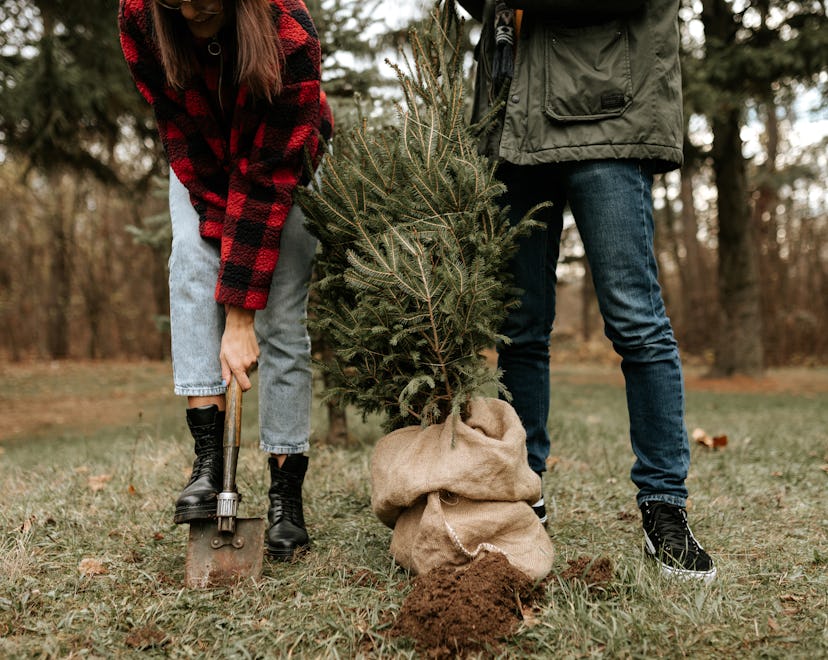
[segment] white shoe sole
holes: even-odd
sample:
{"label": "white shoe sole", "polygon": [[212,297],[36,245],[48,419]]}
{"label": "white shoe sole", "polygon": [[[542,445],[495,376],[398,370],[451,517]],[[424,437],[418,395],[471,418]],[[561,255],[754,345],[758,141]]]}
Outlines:
{"label": "white shoe sole", "polygon": [[656,555],[655,548],[645,531],[645,545],[647,554],[659,563],[662,576],[669,579],[688,580],[702,580],[706,585],[714,581],[717,575],[717,570],[714,565],[709,571],[695,571],[686,569],[682,569],[670,566],[662,562]]}

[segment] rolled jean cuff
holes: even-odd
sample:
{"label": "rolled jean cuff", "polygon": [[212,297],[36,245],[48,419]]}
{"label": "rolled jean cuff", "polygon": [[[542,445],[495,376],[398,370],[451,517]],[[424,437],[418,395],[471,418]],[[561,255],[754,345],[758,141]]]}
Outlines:
{"label": "rolled jean cuff", "polygon": [[308,451],[310,447],[310,445],[308,441],[298,445],[268,445],[263,440],[260,444],[260,448],[265,452],[278,455],[302,454]]}
{"label": "rolled jean cuff", "polygon": [[226,390],[225,386],[194,387],[174,386],[174,391],[175,395],[193,397],[221,396],[225,394]]}
{"label": "rolled jean cuff", "polygon": [[638,503],[639,509],[644,502],[662,502],[683,508],[686,508],[686,498],[668,495],[649,495],[638,498],[637,505]]}

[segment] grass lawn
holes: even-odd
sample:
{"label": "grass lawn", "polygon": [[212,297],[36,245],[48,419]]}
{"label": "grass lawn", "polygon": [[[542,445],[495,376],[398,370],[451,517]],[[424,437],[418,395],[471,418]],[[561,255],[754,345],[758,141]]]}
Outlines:
{"label": "grass lawn", "polygon": [[[190,470],[192,446],[184,424],[182,404],[170,394],[168,364],[102,364],[16,366],[0,383],[0,400],[10,413],[0,439],[0,658],[256,657],[417,657],[412,641],[387,635],[413,580],[388,555],[390,532],[371,514],[368,469],[372,445],[380,432],[376,420],[351,419],[352,446],[343,448],[314,443],[305,489],[306,513],[313,549],[295,564],[266,564],[262,580],[229,589],[193,591],[182,588],[187,528],[172,525],[172,505]],[[628,474],[631,463],[623,386],[607,367],[555,366],[551,430],[555,465],[544,481],[557,560],[540,604],[496,653],[503,657],[828,658],[828,388],[806,386],[813,378],[797,372],[803,387],[689,387],[687,425],[729,438],[726,448],[714,451],[693,443],[690,518],[695,534],[717,560],[719,577],[710,587],[663,581],[643,555],[640,523]],[[266,514],[267,463],[256,447],[256,403],[251,395],[246,400],[238,481],[244,495],[240,516]],[[599,591],[558,577],[573,559],[608,557],[615,567],[613,580]],[[315,427],[324,432],[324,411],[319,407]],[[825,369],[809,373],[828,382]]]}

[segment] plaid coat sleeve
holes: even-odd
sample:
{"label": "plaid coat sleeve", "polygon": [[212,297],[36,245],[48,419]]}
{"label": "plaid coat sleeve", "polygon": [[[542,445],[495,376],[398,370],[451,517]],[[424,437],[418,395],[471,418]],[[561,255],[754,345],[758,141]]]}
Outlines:
{"label": "plaid coat sleeve", "polygon": [[153,107],[170,166],[189,191],[201,222],[201,235],[221,240],[221,265],[215,293],[217,302],[254,310],[266,307],[273,272],[279,257],[281,229],[293,202],[294,189],[309,179],[305,165],[309,156],[316,164],[322,152],[322,141],[331,135],[332,118],[320,84],[320,48],[315,28],[301,0],[271,0],[285,59],[282,93],[270,104],[254,98],[243,85],[238,91],[229,144],[211,115],[204,86],[180,91],[169,88],[151,37],[150,15],[146,0],[121,0],[120,20],[122,48],[139,91]]}

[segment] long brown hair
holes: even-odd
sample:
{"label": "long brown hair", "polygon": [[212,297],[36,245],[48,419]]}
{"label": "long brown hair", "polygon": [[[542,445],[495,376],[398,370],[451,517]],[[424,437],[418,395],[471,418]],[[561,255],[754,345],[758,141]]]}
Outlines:
{"label": "long brown hair", "polygon": [[[281,91],[284,56],[275,23],[270,0],[224,0],[227,25],[235,21],[236,47],[235,81],[239,84],[245,84],[256,97],[271,101]],[[191,45],[191,36],[181,13],[164,8],[153,0],[147,0],[151,6],[157,42],[168,83],[175,88],[184,89],[198,71],[198,63]]]}

